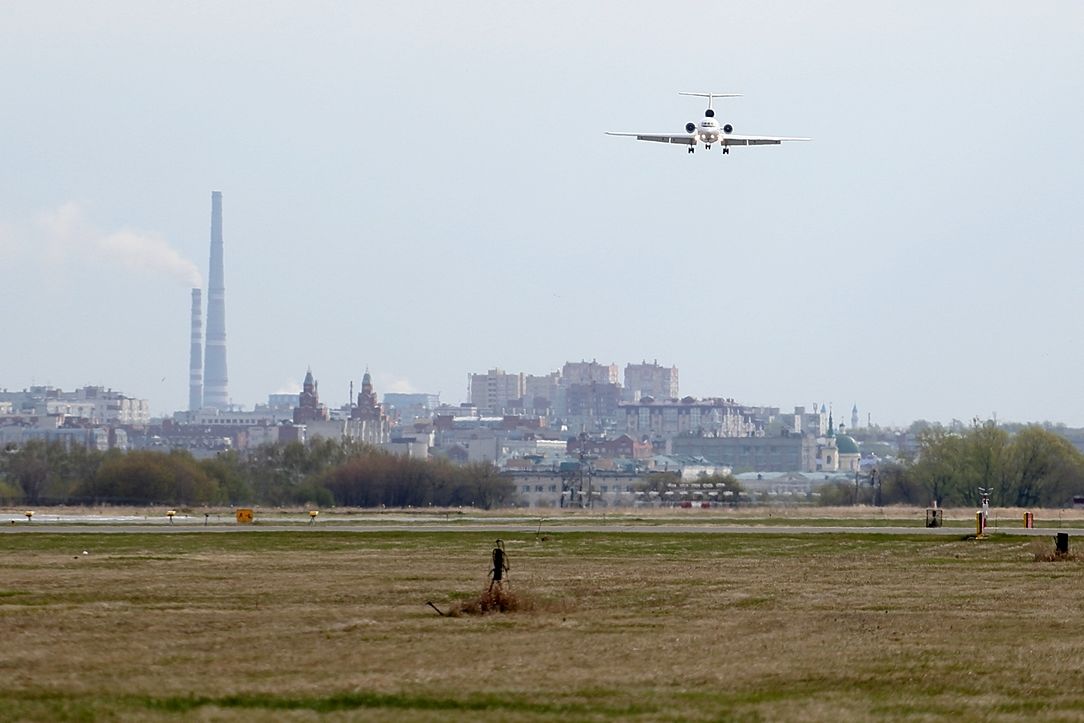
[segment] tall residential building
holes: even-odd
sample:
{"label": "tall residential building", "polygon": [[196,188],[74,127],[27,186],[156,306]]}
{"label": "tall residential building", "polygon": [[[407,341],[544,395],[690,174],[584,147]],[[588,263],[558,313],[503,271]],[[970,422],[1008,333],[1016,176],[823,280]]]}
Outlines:
{"label": "tall residential building", "polygon": [[579,384],[589,384],[593,382],[597,384],[619,384],[619,370],[616,364],[603,365],[593,360],[589,362],[566,362],[562,369],[562,383],[566,385]]}
{"label": "tall residential building", "polygon": [[810,435],[814,437],[824,436],[828,430],[828,412],[822,404],[820,412],[817,411],[817,405],[813,404],[812,411],[807,412],[807,408],[803,406],[795,406],[793,415],[783,413],[779,417],[784,427],[789,433]]}
{"label": "tall residential building", "polygon": [[471,374],[469,382],[470,392],[470,402],[484,413],[493,414],[502,414],[506,409],[518,408],[525,393],[525,379],[523,373],[509,374],[498,368],[494,368],[483,374]]}
{"label": "tall residential building", "polygon": [[612,426],[617,422],[622,393],[621,385],[615,383],[586,382],[565,385],[565,416],[570,431],[594,433],[602,431]]}
{"label": "tall residential building", "polygon": [[524,405],[525,409],[540,412],[556,409],[561,398],[560,386],[561,380],[561,374],[556,371],[543,376],[529,375],[525,376],[525,398]]}
{"label": "tall residential building", "polygon": [[225,297],[222,222],[222,193],[215,190],[212,194],[212,207],[207,316],[206,344],[205,351],[203,406],[221,410],[228,409],[229,404],[226,354]]}
{"label": "tall residential building", "polygon": [[627,364],[624,373],[624,385],[626,393],[626,398],[630,401],[635,401],[644,397],[650,397],[656,400],[679,399],[678,371],[676,367],[661,367],[656,360],[654,363]]}

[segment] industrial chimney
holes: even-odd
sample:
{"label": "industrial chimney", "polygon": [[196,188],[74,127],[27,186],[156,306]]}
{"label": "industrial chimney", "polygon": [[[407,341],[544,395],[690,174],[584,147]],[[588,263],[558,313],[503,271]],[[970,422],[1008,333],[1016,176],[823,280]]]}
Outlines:
{"label": "industrial chimney", "polygon": [[204,384],[203,407],[226,410],[229,404],[226,354],[225,299],[222,224],[222,194],[218,191],[212,191],[211,240],[210,251],[205,362],[203,380]]}
{"label": "industrial chimney", "polygon": [[198,412],[203,406],[203,391],[202,324],[202,296],[200,288],[193,288],[192,293],[191,324],[190,373],[189,412]]}

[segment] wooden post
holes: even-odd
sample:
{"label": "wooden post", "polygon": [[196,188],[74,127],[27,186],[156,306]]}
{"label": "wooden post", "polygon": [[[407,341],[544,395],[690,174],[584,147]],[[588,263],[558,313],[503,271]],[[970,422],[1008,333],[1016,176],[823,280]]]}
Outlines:
{"label": "wooden post", "polygon": [[982,511],[976,511],[976,537],[982,537],[984,529],[984,522],[983,515]]}

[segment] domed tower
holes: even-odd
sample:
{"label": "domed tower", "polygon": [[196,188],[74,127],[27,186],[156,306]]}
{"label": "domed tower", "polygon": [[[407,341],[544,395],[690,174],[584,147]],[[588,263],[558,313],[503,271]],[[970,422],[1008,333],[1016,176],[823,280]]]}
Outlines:
{"label": "domed tower", "polygon": [[375,392],[374,392],[370,373],[367,370],[363,376],[361,393],[358,397],[358,406],[364,408],[374,408],[378,406]]}
{"label": "domed tower", "polygon": [[357,404],[352,411],[351,415],[353,419],[380,421],[385,417],[382,406],[378,403],[376,394],[373,388],[370,372],[366,370],[362,380],[361,392],[357,398]]}
{"label": "domed tower", "polygon": [[838,460],[838,469],[841,471],[854,472],[858,471],[860,467],[861,455],[858,444],[854,438],[848,435],[842,434],[836,437],[836,452]]}
{"label": "domed tower", "polygon": [[[815,463],[816,471],[834,472],[840,469],[833,413],[829,407],[827,429],[825,435],[817,440],[817,451]],[[822,404],[822,420],[825,409]]]}
{"label": "domed tower", "polygon": [[299,396],[299,404],[294,410],[293,418],[295,423],[299,424],[307,422],[328,420],[329,416],[326,406],[319,403],[318,384],[314,378],[310,368],[307,372],[303,382],[303,389]]}
{"label": "domed tower", "polygon": [[357,440],[373,444],[383,444],[390,440],[390,422],[382,406],[377,400],[377,396],[373,387],[370,373],[367,369],[362,380],[361,392],[357,398],[357,404],[351,409],[351,422],[355,429],[354,434]]}

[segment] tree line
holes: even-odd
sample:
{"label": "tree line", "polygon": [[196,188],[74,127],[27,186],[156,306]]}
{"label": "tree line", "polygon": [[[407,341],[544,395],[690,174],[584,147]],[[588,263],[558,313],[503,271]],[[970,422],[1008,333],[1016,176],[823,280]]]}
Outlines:
{"label": "tree line", "polygon": [[1009,507],[1062,507],[1071,504],[1073,496],[1084,494],[1084,455],[1064,437],[1040,425],[1025,425],[1010,431],[993,422],[976,420],[968,427],[927,425],[917,432],[917,452],[913,458],[879,466],[876,475],[863,477],[858,484],[838,483],[821,488],[820,504],[900,504],[926,506],[934,502],[941,506],[976,506],[981,503],[981,488],[988,491],[991,505]]}
{"label": "tree line", "polygon": [[513,486],[490,464],[458,466],[444,459],[422,460],[404,458],[364,444],[319,438],[310,443],[266,444],[242,454],[231,452],[200,461],[186,451],[102,451],[36,440],[19,447],[12,445],[0,452],[0,503],[33,505],[70,504],[268,505],[273,506],[312,504],[323,506],[462,506],[495,507],[513,501]]}
{"label": "tree line", "polygon": [[[38,440],[0,450],[0,504],[47,505],[51,504],[300,505],[381,507],[474,506],[491,509],[515,501],[514,486],[490,464],[458,466],[444,459],[420,460],[397,456],[360,443],[318,439],[309,444],[291,443],[260,446],[243,454],[232,452],[199,461],[186,451],[102,451]],[[884,504],[974,506],[980,503],[980,488],[988,490],[993,506],[1059,507],[1071,504],[1073,496],[1084,494],[1084,455],[1061,435],[1036,424],[1010,430],[993,423],[974,421],[970,427],[927,425],[917,432],[917,454],[878,467],[876,476],[862,475],[856,483],[837,483],[820,487],[820,504]]]}

